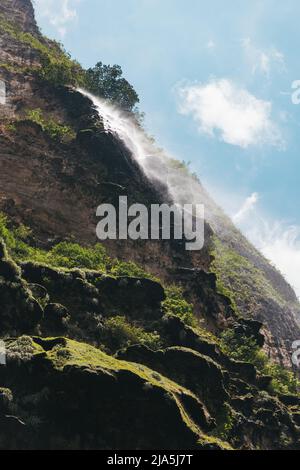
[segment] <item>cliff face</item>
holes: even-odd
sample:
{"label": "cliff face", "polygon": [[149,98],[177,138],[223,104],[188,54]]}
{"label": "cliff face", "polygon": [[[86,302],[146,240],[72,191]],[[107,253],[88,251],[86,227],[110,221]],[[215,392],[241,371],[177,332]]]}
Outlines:
{"label": "cliff face", "polygon": [[[149,204],[168,200],[167,189],[161,185],[155,188],[147,180],[122,143],[114,136],[101,132],[93,133],[81,132],[94,126],[99,119],[89,100],[69,88],[53,87],[39,77],[45,66],[45,48],[55,52],[55,45],[39,35],[35,22],[31,1],[14,2],[6,1],[1,3],[0,12],[2,19],[0,59],[0,77],[6,82],[7,94],[7,105],[1,106],[2,122],[2,132],[0,138],[1,163],[0,184],[0,208],[17,222],[22,222],[33,228],[42,244],[47,244],[47,240],[61,239],[69,236],[82,243],[95,243],[96,207],[103,202],[117,203],[119,195],[128,195],[129,201]],[[213,218],[207,222],[223,245],[223,249],[215,250],[211,229],[207,224],[206,247],[200,252],[191,254],[186,252],[177,242],[107,243],[109,252],[121,259],[133,259],[161,278],[171,282],[174,275],[183,286],[189,299],[193,301],[197,314],[203,316],[210,328],[222,326],[227,322],[221,307],[215,314],[207,310],[212,301],[199,293],[199,287],[191,288],[190,275],[178,268],[214,270],[225,288],[232,293],[232,297],[243,315],[266,323],[266,349],[271,356],[286,365],[290,364],[292,341],[298,339],[300,334],[298,323],[300,308],[294,293],[282,277],[240,234],[199,185],[194,191],[202,190],[202,199]],[[26,117],[29,110],[41,109],[48,118],[71,126],[78,137],[69,142],[55,142],[42,129]],[[15,132],[8,131],[4,123],[5,118],[14,121]],[[5,20],[14,22],[15,29],[12,33]],[[32,35],[25,40],[18,32],[28,32]],[[229,254],[238,253],[240,264]],[[212,254],[216,257],[215,267],[211,265]]]}
{"label": "cliff face", "polygon": [[[90,100],[68,86],[58,84],[73,66],[54,43],[41,36],[36,25],[31,0],[2,0],[0,7],[0,79],[6,82],[6,105],[0,105],[0,210],[9,217],[8,228],[3,229],[10,252],[0,245],[0,337],[20,339],[7,339],[8,366],[0,370],[0,447],[23,448],[154,448],[160,445],[165,448],[297,448],[300,404],[297,398],[272,391],[271,378],[248,362],[235,362],[220,345],[219,334],[224,330],[236,331],[255,340],[277,362],[290,366],[291,342],[300,338],[298,322],[300,307],[291,288],[280,275],[243,237],[198,184],[202,197],[213,217],[206,222],[206,241],[204,249],[196,253],[186,252],[180,242],[122,241],[104,243],[111,259],[102,258],[106,271],[71,269],[63,270],[44,263],[24,260],[25,240],[35,249],[50,250],[64,239],[84,245],[95,244],[96,209],[103,201],[117,205],[119,196],[126,195],[130,203],[139,202],[147,205],[169,201],[168,188],[161,182],[150,182],[125,146],[115,134],[104,132],[103,124]],[[162,285],[178,285],[204,328],[193,328],[177,315],[166,315],[165,296],[175,314],[184,305],[176,298],[170,298]],[[114,259],[138,262],[147,272],[135,271],[134,275],[113,271]],[[32,233],[14,240],[20,223],[30,227]],[[119,422],[120,410],[127,410],[123,421]],[[133,414],[135,418],[132,429],[127,430]],[[56,337],[52,342],[43,338]],[[103,423],[115,423],[108,428]],[[118,340],[125,335],[124,344]]]}
{"label": "cliff face", "polygon": [[2,14],[22,30],[26,32],[29,32],[35,35],[39,35],[39,31],[35,19],[33,6],[31,0],[1,0],[1,14]]}

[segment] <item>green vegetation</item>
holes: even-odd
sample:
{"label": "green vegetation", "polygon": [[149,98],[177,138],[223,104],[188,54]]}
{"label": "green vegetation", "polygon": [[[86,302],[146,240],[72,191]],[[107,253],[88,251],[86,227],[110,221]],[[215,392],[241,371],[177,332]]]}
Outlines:
{"label": "green vegetation", "polygon": [[85,87],[92,93],[109,101],[113,104],[115,104],[125,111],[130,112],[136,112],[136,106],[139,102],[139,97],[134,89],[124,77],[122,77],[123,72],[119,65],[106,65],[99,61],[94,67],[87,70],[85,77]]}
{"label": "green vegetation", "polygon": [[279,304],[283,304],[283,300],[263,274],[252,262],[224,244],[214,236],[213,243],[213,250],[210,252],[214,259],[211,265],[211,270],[217,274],[217,285],[218,291],[231,299],[234,310],[238,313],[238,307],[243,306],[244,310],[248,310],[251,317],[251,307],[253,304],[253,291],[257,292],[263,298],[274,298]]}
{"label": "green vegetation", "polygon": [[9,122],[5,125],[5,129],[8,131],[13,133],[16,132],[17,129],[16,126],[15,122]]}
{"label": "green vegetation", "polygon": [[39,109],[34,109],[27,112],[26,118],[31,121],[37,124],[41,127],[43,131],[47,133],[51,138],[56,139],[61,141],[65,139],[75,139],[75,132],[71,127],[58,123],[52,118],[47,120],[43,116],[42,110],[38,108]]}
{"label": "green vegetation", "polygon": [[234,329],[226,329],[221,335],[221,345],[223,352],[233,358],[235,360],[254,364],[260,371],[264,367],[266,359],[265,355],[258,346],[256,341],[254,337],[247,337],[247,336],[238,334]]}
{"label": "green vegetation", "polygon": [[133,277],[154,278],[151,274],[146,272],[143,268],[132,262],[122,262],[115,259],[111,259],[106,253],[105,248],[99,242],[93,246],[82,246],[76,243],[68,242],[61,242],[55,245],[48,251],[33,246],[33,243],[31,231],[23,225],[16,228],[10,227],[6,216],[0,213],[0,238],[4,239],[8,250],[12,257],[17,261],[29,261],[47,265],[51,267],[58,268],[71,269],[75,268],[99,271],[101,273],[117,277],[124,276]]}
{"label": "green vegetation", "polygon": [[[31,338],[26,337],[26,343],[31,341],[31,352],[33,356],[43,355],[42,361],[47,361],[50,375],[54,370],[62,372],[66,371],[68,367],[76,367],[79,373],[82,373],[83,387],[92,387],[92,391],[100,387],[109,392],[112,383],[128,386],[128,382],[134,385],[133,390],[138,392],[140,397],[144,397],[148,406],[153,407],[154,412],[161,398],[167,407],[171,407],[170,411],[178,423],[181,417],[183,424],[182,429],[188,436],[183,436],[196,444],[197,440],[199,445],[211,445],[230,450],[230,445],[213,436],[209,436],[203,433],[193,419],[197,411],[202,414],[202,408],[195,394],[183,386],[144,365],[118,359],[108,355],[92,346],[64,338],[43,338],[42,342],[37,337]],[[42,421],[40,419],[41,412],[35,416],[32,415],[32,409],[37,409],[40,404],[54,403],[55,395],[49,393],[53,390],[46,387],[39,391],[28,387],[26,382],[26,388],[21,400],[17,403],[18,407],[12,408],[17,416],[21,415],[27,426],[32,426],[36,431]],[[27,414],[22,405],[30,405],[30,420],[27,420]],[[85,381],[90,377],[95,379],[98,375],[99,381]],[[13,343],[19,342],[19,338],[11,344],[12,349],[19,346]],[[131,407],[127,414],[125,413],[126,420],[130,419]],[[129,402],[121,396],[121,401],[125,403]],[[139,419],[133,412],[132,419]],[[95,412],[99,414],[99,406]],[[88,371],[95,373],[87,375]],[[151,408],[146,415],[151,414]],[[108,410],[111,416],[113,410]],[[134,397],[130,397],[131,404]],[[10,394],[10,389],[6,393]]]}
{"label": "green vegetation", "polygon": [[[62,242],[55,245],[48,251],[37,248],[30,244],[32,236],[30,230],[23,225],[16,228],[10,228],[6,217],[0,213],[0,238],[3,238],[10,254],[16,261],[30,261],[56,268],[72,269],[76,268],[81,269],[95,270],[106,275],[137,277],[151,277],[151,274],[147,273],[140,267],[132,262],[127,263],[109,258],[104,247],[100,243],[90,247],[83,247],[78,244],[69,242]],[[223,352],[238,361],[249,362],[253,364],[261,374],[272,376],[272,389],[275,393],[292,394],[297,393],[300,384],[293,374],[279,366],[270,362],[263,351],[259,348],[254,338],[236,334],[235,330],[229,329],[222,333],[220,344]],[[123,316],[119,315],[105,320],[102,333],[106,343],[113,351],[132,344],[144,344],[154,349],[161,347],[162,343],[159,334],[155,331],[148,332],[139,325],[132,324]],[[200,327],[200,325],[193,312],[193,306],[184,299],[182,288],[173,285],[165,287],[166,297],[163,306],[166,314],[178,316],[188,325],[193,327],[200,336],[204,333],[209,340],[215,341],[214,337]]]}
{"label": "green vegetation", "polygon": [[111,261],[111,267],[110,265],[109,271],[110,275],[118,277],[126,276],[127,277],[136,277],[149,278],[153,280],[159,280],[156,278],[151,274],[147,272],[141,267],[135,263],[130,261],[129,262],[125,262],[115,259]]}
{"label": "green vegetation", "polygon": [[75,61],[71,60],[70,56],[58,42],[49,40],[41,37],[41,40],[28,32],[24,33],[13,24],[0,15],[0,31],[4,32],[16,40],[26,45],[39,53],[41,64],[41,66],[33,67],[32,72],[37,73],[39,77],[49,82],[55,86],[63,85],[67,84],[71,85],[82,84],[84,73],[79,64]]}
{"label": "green vegetation", "polygon": [[234,412],[233,410],[228,403],[225,403],[220,409],[218,413],[218,419],[217,417],[218,424],[216,428],[213,432],[212,434],[220,438],[225,441],[229,439],[230,435],[231,432],[234,427]]}
{"label": "green vegetation", "polygon": [[30,68],[26,67],[23,67],[19,65],[12,65],[8,63],[0,63],[0,69],[4,69],[9,72],[12,73],[21,74],[19,73],[25,74],[29,72],[30,72]]}
{"label": "green vegetation", "polygon": [[[58,338],[57,345],[46,351],[33,338],[26,336],[22,336],[14,340],[10,340],[6,343],[9,354],[15,352],[22,354],[22,348],[24,344],[30,357],[43,353],[47,355],[54,367],[61,370],[67,365],[72,365],[85,366],[94,369],[100,368],[117,372],[121,370],[128,370],[135,373],[153,385],[161,387],[167,386],[171,392],[184,392],[191,396],[194,396],[190,391],[166,378],[142,365],[120,360],[108,355],[96,348],[87,344],[64,338]],[[53,343],[54,338],[47,338],[43,339],[43,344]]]}
{"label": "green vegetation", "polygon": [[132,345],[141,344],[149,347],[154,350],[159,349],[163,344],[158,332],[147,332],[142,328],[131,323],[123,316],[116,316],[105,320],[102,335],[103,343],[113,352]]}
{"label": "green vegetation", "polygon": [[75,243],[61,242],[53,247],[46,258],[52,258],[52,263],[59,267],[71,269],[74,268],[81,268],[105,272],[108,258],[104,247],[99,243],[91,248],[87,247],[83,247]]}
{"label": "green vegetation", "polygon": [[166,298],[162,304],[165,314],[173,316],[180,318],[183,322],[194,330],[197,335],[207,342],[217,344],[219,343],[219,339],[213,334],[209,331],[201,326],[202,320],[196,317],[193,304],[188,302],[184,297],[183,289],[181,287],[174,285],[168,285],[164,287]]}
{"label": "green vegetation", "polygon": [[295,377],[294,373],[287,370],[280,366],[280,365],[269,362],[268,361],[265,365],[263,372],[267,375],[272,376],[272,381],[271,386],[274,392],[286,395],[287,394],[295,394],[299,395],[300,389],[300,381]]}
{"label": "green vegetation", "polygon": [[163,306],[166,313],[172,315],[177,316],[183,320],[186,324],[193,327],[197,327],[198,323],[194,314],[193,305],[189,303],[184,299],[182,289],[174,284],[170,286],[166,287],[165,291],[166,295],[166,299],[163,303]]}
{"label": "green vegetation", "polygon": [[168,156],[168,162],[171,167],[180,172],[184,175],[190,177],[199,183],[200,183],[199,177],[196,173],[192,172],[190,168],[191,162],[187,162],[183,160],[182,161],[176,160],[178,159],[170,158]]}
{"label": "green vegetation", "polygon": [[254,337],[249,337],[239,334],[235,330],[229,329],[222,333],[221,338],[221,347],[224,353],[228,355],[235,360],[245,362],[252,363],[262,375],[272,376],[271,389],[274,393],[287,394],[298,394],[300,387],[300,383],[293,373],[276,364],[270,362],[265,353],[259,347]]}

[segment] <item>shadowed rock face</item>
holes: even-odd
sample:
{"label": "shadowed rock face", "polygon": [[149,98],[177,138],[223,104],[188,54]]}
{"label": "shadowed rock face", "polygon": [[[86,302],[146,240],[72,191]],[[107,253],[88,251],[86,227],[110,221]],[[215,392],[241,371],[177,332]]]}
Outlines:
{"label": "shadowed rock face", "polygon": [[[72,270],[67,272],[26,262],[19,268],[7,255],[4,245],[0,244],[0,320],[1,336],[5,337],[6,353],[6,366],[0,366],[0,449],[157,449],[178,450],[243,448],[248,449],[299,449],[300,400],[297,396],[277,395],[270,390],[270,378],[260,375],[252,364],[234,361],[221,351],[217,340],[191,328],[176,316],[166,316],[162,304],[165,297],[164,289],[158,282],[143,278],[107,277],[95,272]],[[114,354],[114,346],[103,333],[105,319],[113,319],[119,311],[149,331],[156,330],[160,335],[162,347],[155,351],[141,344],[126,347]],[[258,322],[240,320],[234,325],[262,345],[263,339]]]}

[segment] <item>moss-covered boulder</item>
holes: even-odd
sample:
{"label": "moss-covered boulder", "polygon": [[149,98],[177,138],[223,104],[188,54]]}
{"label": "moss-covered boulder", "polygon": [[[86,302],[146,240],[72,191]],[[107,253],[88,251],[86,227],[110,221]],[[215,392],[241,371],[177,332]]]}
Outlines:
{"label": "moss-covered boulder", "polygon": [[223,371],[221,367],[210,358],[199,353],[191,349],[180,347],[175,347],[169,348],[155,352],[144,346],[132,346],[126,350],[118,352],[118,357],[128,360],[145,364],[150,367],[160,372],[171,379],[193,391],[205,404],[210,409],[215,411],[223,405],[229,398],[226,388],[228,380],[227,373]]}
{"label": "moss-covered boulder", "polygon": [[[7,342],[8,358],[7,367],[0,369],[0,380],[9,388],[14,389],[13,401],[8,404],[8,410],[13,408],[18,423],[25,423],[23,438],[18,429],[18,448],[129,449],[196,449],[208,444],[212,448],[229,447],[217,439],[205,439],[206,432],[213,428],[213,421],[205,407],[194,393],[146,366],[113,358],[90,346],[62,338],[46,339],[24,337]],[[0,448],[15,448],[16,440],[0,425]]]}

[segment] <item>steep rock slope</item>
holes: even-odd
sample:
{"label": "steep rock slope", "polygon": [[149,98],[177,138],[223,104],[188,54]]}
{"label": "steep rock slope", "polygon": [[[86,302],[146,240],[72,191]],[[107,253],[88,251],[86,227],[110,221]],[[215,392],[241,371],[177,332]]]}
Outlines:
{"label": "steep rock slope", "polygon": [[[164,289],[155,281],[143,278],[108,277],[94,271],[60,270],[25,262],[20,268],[9,259],[3,244],[1,244],[0,275],[1,331],[5,338],[7,366],[0,366],[0,449],[213,449],[299,449],[300,400],[298,396],[274,392],[271,386],[271,377],[261,375],[252,364],[233,360],[221,350],[217,339],[198,328],[191,328],[175,315],[165,315],[162,302],[165,297]],[[113,355],[120,332],[116,328],[110,337],[105,334],[105,322],[115,319],[115,313],[122,311],[149,331],[155,329],[161,340],[160,349],[149,348],[146,344],[126,346]],[[258,324],[249,322],[239,324],[247,334],[255,335],[258,342],[263,343]]]}
{"label": "steep rock slope", "polygon": [[[7,86],[7,104],[1,107],[2,120],[0,142],[1,159],[0,186],[0,208],[18,222],[23,222],[34,229],[42,243],[70,236],[83,243],[95,243],[95,209],[102,202],[117,203],[119,195],[127,195],[130,202],[139,202],[147,204],[169,200],[168,190],[162,182],[149,183],[128,151],[116,136],[102,132],[99,117],[89,101],[68,87],[55,86],[44,78],[53,78],[52,70],[57,62],[65,64],[65,57],[56,44],[41,36],[36,26],[31,2],[26,0],[13,2],[5,0],[0,5],[1,23],[0,73]],[[213,270],[218,274],[221,290],[227,289],[242,315],[264,322],[266,326],[266,348],[271,356],[286,365],[290,365],[291,347],[292,341],[299,338],[299,304],[292,290],[281,276],[242,236],[210,198],[200,184],[191,179],[186,183],[206,206],[208,222],[205,247],[200,253],[188,254],[178,242],[108,243],[109,252],[121,258],[136,260],[161,278],[171,280],[177,268]],[[77,134],[76,138],[62,143],[54,140],[41,127],[28,118],[28,111],[41,109],[45,116],[67,125]],[[189,275],[182,271],[176,273],[177,279],[184,287],[187,296],[195,303],[196,313],[204,317],[211,329],[227,323],[221,310],[215,319],[207,317],[205,306],[207,302],[199,297],[199,293],[190,288]],[[216,248],[211,228],[220,242]],[[217,259],[211,266],[212,254]]]}
{"label": "steep rock slope", "polygon": [[[55,87],[44,80],[43,71],[50,69],[44,49],[52,51],[50,60],[57,60],[57,46],[41,36],[35,22],[31,2],[26,0],[13,2],[5,0],[0,4],[1,24],[0,74],[7,87],[7,105],[1,107],[1,116],[13,121],[18,120],[12,133],[3,124],[0,141],[1,157],[1,209],[10,214],[16,221],[25,223],[34,228],[43,243],[49,239],[64,238],[67,234],[84,243],[95,242],[95,209],[102,202],[117,202],[119,195],[128,195],[129,201],[149,204],[170,199],[163,182],[156,181],[156,185],[150,184],[128,151],[116,136],[99,131],[99,122],[97,132],[80,132],[94,127],[99,118],[90,102],[69,88]],[[266,324],[266,346],[270,355],[286,365],[290,364],[291,348],[292,341],[299,338],[299,304],[292,290],[282,277],[243,237],[210,198],[200,184],[193,180],[188,180],[194,194],[198,194],[198,200],[205,203],[208,223],[221,243],[215,244],[211,229],[207,228],[205,249],[195,254],[187,254],[178,243],[118,243],[109,243],[110,252],[124,259],[134,259],[165,279],[171,279],[177,267],[213,270],[218,274],[220,284],[228,290],[242,315],[255,318]],[[38,126],[28,119],[28,110],[42,109],[45,114],[55,120],[70,125],[77,134],[77,138],[63,143],[57,143]],[[203,314],[203,303],[196,292],[190,289],[183,273],[178,281],[183,283],[188,296],[194,301],[198,314]],[[215,319],[205,318],[209,325],[216,323]],[[221,311],[218,323],[224,324]],[[29,36],[22,36],[19,32],[30,32]],[[217,261],[211,265],[211,253]],[[13,32],[7,23],[16,25]]]}
{"label": "steep rock slope", "polygon": [[[4,230],[13,262],[2,244],[0,251],[0,337],[5,338],[8,364],[0,370],[0,448],[23,448],[170,448],[297,448],[299,440],[299,399],[288,390],[274,388],[271,378],[248,362],[236,362],[222,347],[218,335],[223,330],[235,331],[263,346],[260,320],[264,323],[265,349],[278,361],[290,366],[291,341],[300,337],[298,324],[299,306],[292,290],[276,270],[247,242],[194,179],[188,180],[207,207],[206,244],[201,252],[187,253],[180,242],[109,242],[105,244],[109,255],[120,260],[139,262],[148,273],[114,274],[96,269],[60,269],[54,266],[25,261],[23,238],[15,250],[11,233],[22,223],[33,230],[25,236],[27,244],[47,250],[66,239],[84,244],[95,244],[96,208],[102,202],[117,203],[119,195],[128,195],[129,202],[153,203],[171,201],[170,189],[161,180],[150,181],[116,134],[104,132],[103,124],[91,101],[61,82],[71,83],[71,76],[81,71],[54,43],[41,36],[36,25],[30,0],[2,0],[0,7],[0,78],[6,82],[7,105],[0,105],[0,210],[9,216],[10,233]],[[177,315],[167,314],[164,302],[167,292],[166,286],[174,283],[182,288],[185,298],[193,304],[195,316],[203,321],[204,330],[197,321],[193,328]],[[149,278],[149,272],[160,277],[160,281]],[[167,299],[174,307],[178,299]],[[126,331],[126,343],[121,341]]]}

